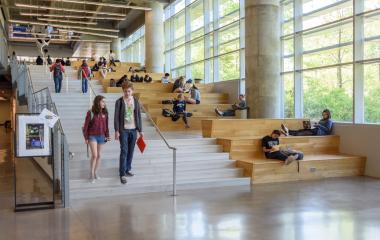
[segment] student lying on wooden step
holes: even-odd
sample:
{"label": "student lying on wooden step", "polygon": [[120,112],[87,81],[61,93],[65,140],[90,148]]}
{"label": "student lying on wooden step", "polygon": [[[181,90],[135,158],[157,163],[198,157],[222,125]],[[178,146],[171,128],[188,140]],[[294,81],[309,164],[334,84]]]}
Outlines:
{"label": "student lying on wooden step", "polygon": [[262,143],[263,151],[267,159],[275,159],[285,161],[285,165],[289,165],[291,163],[295,160],[302,160],[303,158],[303,153],[299,151],[293,150],[289,148],[285,147],[280,147],[280,143],[279,138],[281,134],[282,133],[278,130],[272,130],[274,131],[270,135],[266,136],[262,139]]}
{"label": "student lying on wooden step", "polygon": [[315,135],[319,136],[330,135],[332,131],[333,123],[331,119],[331,114],[329,110],[325,109],[322,113],[322,118],[319,122],[314,124],[312,128],[309,120],[307,125],[304,120],[304,129],[294,130],[290,130],[283,124],[281,124],[282,132],[284,135],[289,136],[287,135],[296,136],[315,136]]}

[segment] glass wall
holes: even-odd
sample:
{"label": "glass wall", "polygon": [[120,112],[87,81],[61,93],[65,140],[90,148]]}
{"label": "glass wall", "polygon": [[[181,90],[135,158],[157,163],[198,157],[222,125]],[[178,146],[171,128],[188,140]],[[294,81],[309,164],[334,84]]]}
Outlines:
{"label": "glass wall", "polygon": [[145,27],[143,26],[137,30],[132,34],[128,37],[124,39],[121,41],[122,57],[122,61],[130,62],[134,62],[141,63],[143,66],[145,63]]}
{"label": "glass wall", "polygon": [[284,90],[283,100],[284,104],[283,111],[285,117],[306,117],[316,119],[320,118],[322,109],[327,108],[331,109],[334,120],[361,123],[380,123],[380,83],[379,79],[380,65],[380,0],[332,0],[328,1],[316,0],[285,0],[281,2],[282,16],[282,75]]}
{"label": "glass wall", "polygon": [[244,30],[244,16],[240,13],[244,11],[244,1],[234,0],[177,0],[165,8],[165,20],[164,24],[165,32],[165,71],[171,73],[173,77],[185,76],[187,78],[200,79],[207,83],[220,81],[233,80],[239,80],[243,81],[243,74],[240,67],[242,58],[244,58],[244,48],[240,43],[240,38],[241,34]]}

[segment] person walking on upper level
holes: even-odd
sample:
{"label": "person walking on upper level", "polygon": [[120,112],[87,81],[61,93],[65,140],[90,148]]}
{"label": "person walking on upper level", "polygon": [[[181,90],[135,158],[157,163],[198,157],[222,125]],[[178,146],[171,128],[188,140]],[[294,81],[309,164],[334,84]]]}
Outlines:
{"label": "person walking on upper level", "polygon": [[140,106],[139,101],[133,95],[133,84],[129,82],[125,82],[122,84],[123,96],[116,101],[115,106],[114,124],[115,132],[115,139],[120,141],[120,147],[119,172],[120,180],[122,184],[127,184],[127,176],[131,177],[135,175],[131,172],[133,155],[137,137],[137,133],[141,136],[143,136]]}
{"label": "person walking on upper level", "polygon": [[68,56],[65,62],[66,67],[67,66],[71,66],[71,62],[69,58]]}
{"label": "person walking on upper level", "polygon": [[55,93],[60,93],[62,85],[63,73],[65,72],[64,68],[65,67],[61,65],[61,61],[60,59],[56,59],[56,63],[51,66],[50,68],[50,72],[53,72],[53,76],[55,87]]}
{"label": "person walking on upper level", "polygon": [[48,55],[47,60],[47,64],[50,65],[52,64],[52,60],[50,56],[51,55]]}
{"label": "person walking on upper level", "polygon": [[282,132],[284,135],[289,136],[287,135],[296,136],[313,136],[318,135],[316,136],[330,135],[332,131],[333,123],[331,119],[331,113],[328,109],[324,109],[322,113],[322,119],[311,128],[310,126],[310,122],[308,123],[309,127],[303,129],[295,130],[290,130],[283,124],[281,124]]}
{"label": "person walking on upper level", "polygon": [[87,112],[83,129],[83,133],[85,140],[86,144],[90,145],[91,155],[91,163],[90,182],[94,183],[96,179],[100,179],[99,175],[97,171],[100,163],[101,154],[103,145],[108,141],[110,141],[110,138],[108,124],[108,113],[104,99],[104,96],[98,95],[94,99],[92,108]]}
{"label": "person walking on upper level", "polygon": [[82,89],[82,93],[87,93],[88,87],[88,80],[90,79],[91,71],[91,70],[88,65],[86,60],[83,60],[82,63],[81,67],[81,71]]}

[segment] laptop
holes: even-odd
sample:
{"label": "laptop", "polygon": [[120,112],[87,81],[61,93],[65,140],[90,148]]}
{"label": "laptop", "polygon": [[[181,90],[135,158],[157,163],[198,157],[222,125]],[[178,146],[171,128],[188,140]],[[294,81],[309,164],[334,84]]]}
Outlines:
{"label": "laptop", "polygon": [[306,129],[311,129],[311,124],[310,120],[304,120],[303,123],[303,128]]}

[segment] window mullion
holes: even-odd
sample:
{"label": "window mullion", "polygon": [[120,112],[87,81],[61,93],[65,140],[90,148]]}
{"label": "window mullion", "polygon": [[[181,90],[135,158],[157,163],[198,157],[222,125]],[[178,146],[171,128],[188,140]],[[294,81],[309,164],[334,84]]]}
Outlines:
{"label": "window mullion", "polygon": [[[296,118],[303,118],[303,79],[302,72],[297,70],[302,70],[302,55],[303,49],[302,38],[302,34],[295,34],[293,39],[294,43],[293,45],[294,47],[294,108]],[[294,0],[294,31],[297,32],[302,30],[303,23],[302,22],[302,0]]]}
{"label": "window mullion", "polygon": [[364,64],[355,62],[363,60],[364,54],[364,18],[362,15],[356,16],[358,14],[364,11],[364,4],[363,0],[354,0],[354,34],[353,49],[354,49],[353,53],[354,57],[353,78],[353,102],[354,100],[353,107],[353,123],[363,123],[364,121]]}

